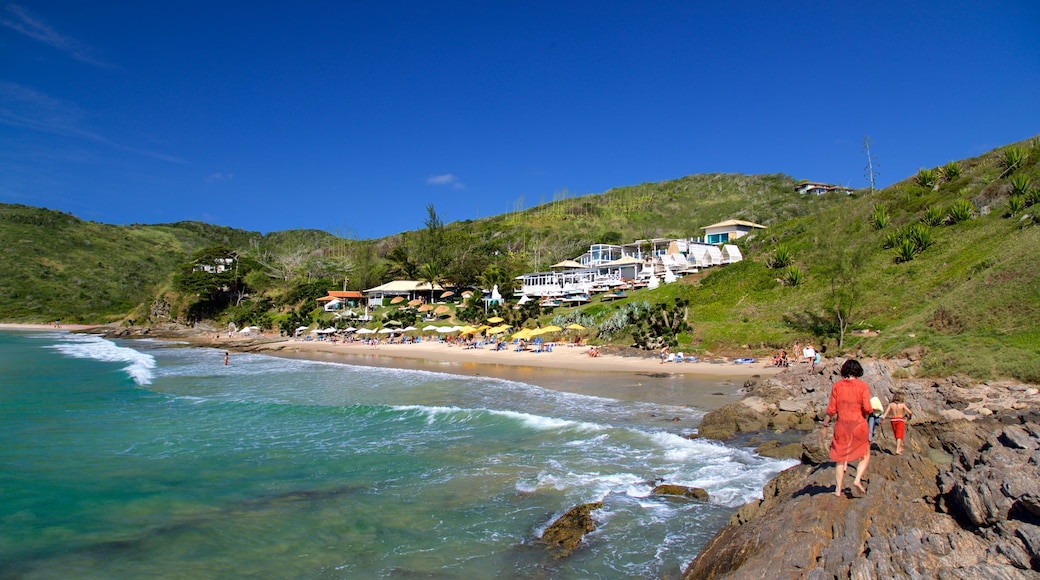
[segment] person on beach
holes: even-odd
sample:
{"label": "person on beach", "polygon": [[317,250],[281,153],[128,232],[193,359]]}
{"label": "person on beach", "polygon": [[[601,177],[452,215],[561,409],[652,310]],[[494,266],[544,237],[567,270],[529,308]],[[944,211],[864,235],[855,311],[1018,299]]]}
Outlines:
{"label": "person on beach", "polygon": [[834,431],[829,453],[830,459],[836,462],[836,484],[834,495],[838,497],[842,496],[843,477],[850,461],[859,460],[853,485],[855,489],[862,493],[867,493],[862,484],[863,477],[869,465],[870,455],[869,429],[866,418],[872,411],[869,386],[859,378],[863,375],[862,365],[857,361],[849,358],[842,366],[840,372],[842,378],[833,385],[823,424],[827,428],[832,417],[836,417]]}
{"label": "person on beach", "polygon": [[224,366],[228,366],[229,362],[229,352],[225,352],[224,357]]}
{"label": "person on beach", "polygon": [[870,400],[872,411],[868,418],[869,435],[868,440],[872,441],[876,427],[881,423],[882,414],[884,409],[879,398],[873,396]]}
{"label": "person on beach", "polygon": [[660,363],[658,364],[663,364],[667,361],[669,353],[669,346],[665,344],[662,348],[660,352]]}
{"label": "person on beach", "polygon": [[897,456],[903,454],[903,442],[905,435],[905,428],[906,420],[913,416],[910,408],[905,404],[903,395],[900,391],[893,394],[893,400],[887,407],[882,417],[882,421],[892,414],[891,422],[897,446],[896,451]]}

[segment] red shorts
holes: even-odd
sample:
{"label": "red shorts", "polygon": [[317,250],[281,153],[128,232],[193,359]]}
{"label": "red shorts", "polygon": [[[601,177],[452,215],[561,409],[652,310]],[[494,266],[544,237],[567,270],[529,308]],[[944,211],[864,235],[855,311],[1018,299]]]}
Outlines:
{"label": "red shorts", "polygon": [[903,439],[905,434],[905,419],[893,417],[891,420],[892,427],[894,432],[895,439]]}

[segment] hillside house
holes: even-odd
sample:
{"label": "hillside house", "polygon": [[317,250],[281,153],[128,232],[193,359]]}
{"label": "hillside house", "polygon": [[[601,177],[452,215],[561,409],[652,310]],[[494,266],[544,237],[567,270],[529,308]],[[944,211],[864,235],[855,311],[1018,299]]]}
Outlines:
{"label": "hillside house", "polygon": [[716,223],[702,228],[705,232],[705,239],[708,244],[716,245],[721,244],[738,239],[758,229],[765,229],[766,226],[746,221],[734,219]]}
{"label": "hillside house", "polygon": [[806,195],[804,194],[822,195],[828,193],[842,193],[848,195],[853,194],[853,189],[842,186],[816,182],[802,182],[794,188],[799,194]]}

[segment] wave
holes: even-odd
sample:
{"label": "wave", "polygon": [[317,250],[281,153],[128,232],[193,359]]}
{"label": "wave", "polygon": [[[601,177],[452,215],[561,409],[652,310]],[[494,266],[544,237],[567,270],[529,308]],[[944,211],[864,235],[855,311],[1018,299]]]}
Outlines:
{"label": "wave", "polygon": [[113,342],[97,336],[72,334],[61,337],[62,342],[48,347],[58,351],[67,356],[74,358],[95,360],[105,362],[124,362],[129,363],[123,369],[137,385],[146,385],[151,383],[156,365],[156,359],[152,356],[130,348],[118,346]]}

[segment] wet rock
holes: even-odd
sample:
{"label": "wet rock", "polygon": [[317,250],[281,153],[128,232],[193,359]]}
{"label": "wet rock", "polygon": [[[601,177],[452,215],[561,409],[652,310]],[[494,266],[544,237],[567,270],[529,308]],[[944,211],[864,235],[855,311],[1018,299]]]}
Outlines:
{"label": "wet rock", "polygon": [[760,455],[767,457],[778,459],[790,459],[801,460],[802,454],[802,445],[799,443],[792,443],[784,445],[779,445],[778,442],[773,442],[778,444],[767,447],[761,446],[755,451]]}
{"label": "wet rock", "polygon": [[595,530],[596,525],[595,521],[591,516],[592,511],[603,507],[603,502],[592,502],[573,507],[551,524],[541,536],[541,540],[554,550],[556,559],[565,557],[573,552],[578,546],[585,534]]}
{"label": "wet rock", "polygon": [[652,491],[652,494],[659,495],[679,496],[704,501],[709,501],[710,497],[707,491],[701,488],[684,486],[675,484],[663,484],[655,487]]}

